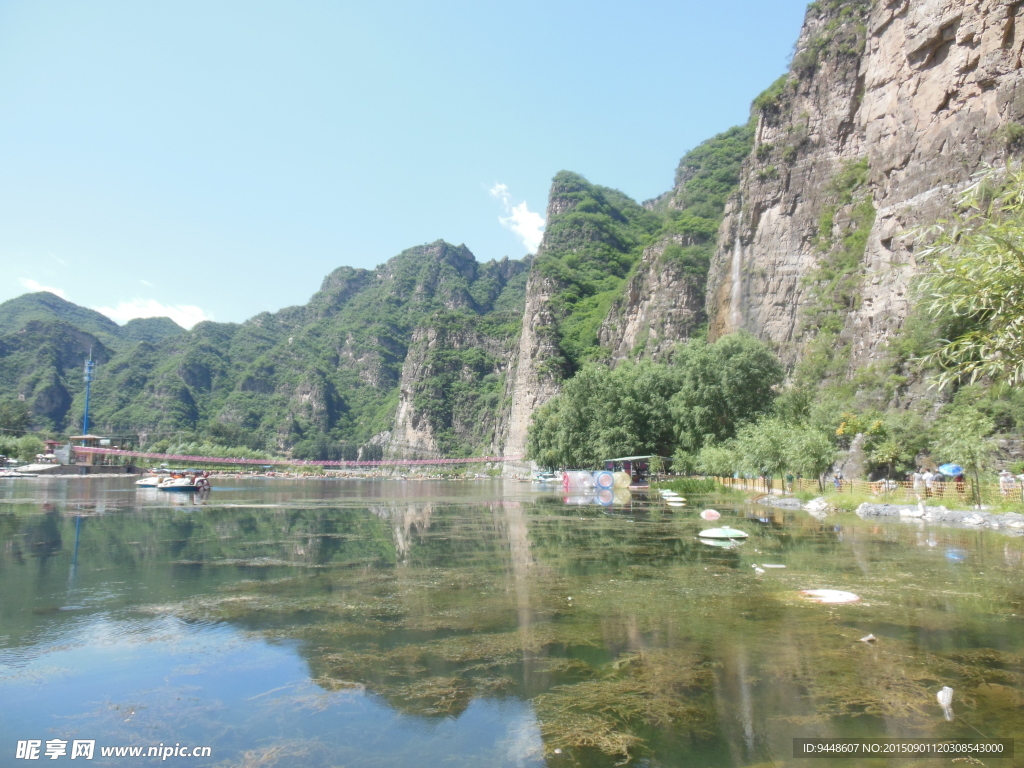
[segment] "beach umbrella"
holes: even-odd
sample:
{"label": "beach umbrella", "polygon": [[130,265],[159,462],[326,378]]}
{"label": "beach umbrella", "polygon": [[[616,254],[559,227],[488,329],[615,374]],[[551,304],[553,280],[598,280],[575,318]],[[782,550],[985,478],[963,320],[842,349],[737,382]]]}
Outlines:
{"label": "beach umbrella", "polygon": [[937,470],[944,475],[954,477],[965,473],[961,466],[954,464],[943,464]]}

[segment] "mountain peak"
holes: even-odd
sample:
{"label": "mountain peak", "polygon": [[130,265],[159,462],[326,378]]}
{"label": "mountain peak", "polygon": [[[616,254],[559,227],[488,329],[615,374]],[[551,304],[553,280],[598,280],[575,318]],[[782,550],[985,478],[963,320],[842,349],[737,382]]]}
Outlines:
{"label": "mountain peak", "polygon": [[64,322],[95,335],[104,340],[117,339],[120,335],[120,327],[113,320],[98,312],[75,304],[47,291],[21,295],[0,304],[0,334],[7,334],[19,331],[33,320],[59,321]]}

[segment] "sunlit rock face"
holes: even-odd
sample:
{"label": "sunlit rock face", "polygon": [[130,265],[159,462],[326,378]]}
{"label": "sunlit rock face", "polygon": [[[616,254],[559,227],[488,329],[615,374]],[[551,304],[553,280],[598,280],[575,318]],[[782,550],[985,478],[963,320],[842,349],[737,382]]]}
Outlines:
{"label": "sunlit rock face", "polygon": [[[1011,125],[1024,115],[1021,56],[1024,40],[1024,7],[993,1],[959,3],[932,0],[889,3],[820,3],[808,11],[786,85],[759,111],[754,150],[745,165],[741,189],[730,203],[709,277],[707,309],[711,339],[741,327],[777,344],[789,359],[799,358],[805,341],[818,330],[807,319],[821,262],[840,250],[842,241],[862,226],[863,251],[856,288],[841,303],[842,342],[851,344],[853,366],[876,358],[908,314],[910,281],[918,267],[909,230],[933,222],[948,212],[953,197],[981,167],[1002,162],[1017,150]],[[843,171],[866,161],[865,182],[852,190],[841,189]],[[857,222],[856,205],[869,203],[874,215]]]}
{"label": "sunlit rock face", "polygon": [[613,364],[623,360],[650,357],[656,359],[663,357],[679,342],[688,339],[704,318],[702,281],[687,273],[685,268],[665,257],[666,247],[671,243],[683,244],[683,238],[677,235],[660,241],[644,250],[643,258],[635,274],[628,283],[622,297],[615,303],[600,329],[599,340],[601,345],[610,351]]}
{"label": "sunlit rock face", "polygon": [[503,450],[504,456],[515,457],[525,455],[528,428],[534,410],[558,393],[562,378],[558,368],[551,366],[552,361],[561,361],[562,357],[554,333],[555,322],[550,303],[555,287],[552,282],[535,272],[530,277],[527,287],[526,303],[520,337],[509,388],[511,404],[506,424]]}

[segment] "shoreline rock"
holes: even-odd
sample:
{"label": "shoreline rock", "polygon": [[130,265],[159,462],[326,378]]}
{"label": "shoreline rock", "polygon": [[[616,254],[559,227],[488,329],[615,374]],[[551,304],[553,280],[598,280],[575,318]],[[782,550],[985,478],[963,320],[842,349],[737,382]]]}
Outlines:
{"label": "shoreline rock", "polygon": [[860,518],[875,517],[897,517],[901,519],[943,523],[978,529],[984,528],[1024,534],[1024,515],[1013,512],[999,514],[976,510],[951,510],[943,506],[935,506],[900,504],[875,504],[865,501],[854,511]]}

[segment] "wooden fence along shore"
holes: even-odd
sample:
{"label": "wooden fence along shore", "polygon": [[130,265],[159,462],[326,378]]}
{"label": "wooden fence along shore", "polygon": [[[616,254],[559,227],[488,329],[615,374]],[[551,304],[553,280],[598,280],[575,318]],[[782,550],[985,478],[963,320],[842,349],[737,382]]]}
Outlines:
{"label": "wooden fence along shore", "polygon": [[[913,482],[884,480],[872,481],[843,479],[838,489],[832,480],[825,481],[823,493],[816,479],[796,478],[784,488],[782,479],[778,477],[767,479],[718,477],[717,481],[728,487],[746,491],[775,492],[806,492],[827,496],[838,494],[861,494],[877,496],[879,503],[917,503],[918,498],[937,501],[946,505],[955,504],[969,505],[973,503],[973,491],[970,482],[959,484],[950,480],[940,483],[934,483],[929,491],[922,486],[915,489]],[[1024,503],[1024,486],[1017,480],[1012,487],[1001,488],[999,483],[981,484],[981,496],[983,504],[1006,502]]]}

